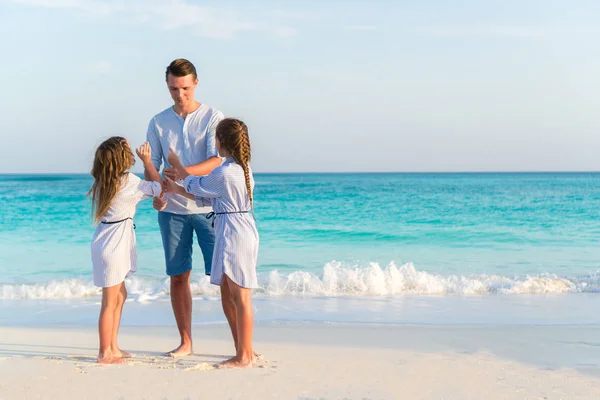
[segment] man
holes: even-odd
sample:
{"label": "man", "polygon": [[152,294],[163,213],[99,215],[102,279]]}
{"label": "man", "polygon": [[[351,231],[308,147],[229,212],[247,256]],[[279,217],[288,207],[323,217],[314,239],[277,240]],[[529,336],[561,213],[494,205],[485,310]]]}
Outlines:
{"label": "man", "polygon": [[[167,162],[170,147],[174,149],[190,174],[200,176],[209,174],[212,170],[221,164],[215,145],[215,130],[218,123],[224,118],[221,112],[195,100],[194,94],[198,81],[195,66],[186,59],[176,59],[166,68],[166,80],[174,105],[153,117],[149,124],[147,138],[152,150],[152,162],[157,169],[164,163],[164,175],[174,180],[178,180],[177,172]],[[165,194],[163,198],[154,198],[153,207],[158,210],[158,219],[165,254],[166,272],[170,277],[170,293],[172,306],[181,340],[180,346],[166,354],[175,357],[185,356],[192,353],[191,317],[192,313],[192,300],[190,286],[192,263],[193,237],[195,231],[204,260],[206,274],[210,275],[214,243],[214,233],[211,225],[212,221],[205,217],[212,211],[211,207],[202,206],[202,202],[198,202],[176,194]]]}

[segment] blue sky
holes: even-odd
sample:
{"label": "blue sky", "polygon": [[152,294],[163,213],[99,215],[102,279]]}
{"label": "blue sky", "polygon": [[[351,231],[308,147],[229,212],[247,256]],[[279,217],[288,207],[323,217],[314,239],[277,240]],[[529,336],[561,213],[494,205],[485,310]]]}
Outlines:
{"label": "blue sky", "polygon": [[184,57],[195,63],[200,77],[197,99],[220,109],[227,115],[244,119],[250,128],[255,171],[509,171],[600,170],[600,115],[598,111],[600,87],[600,1],[440,1],[202,1],[0,0],[0,82],[2,87],[0,129],[4,156],[0,160],[0,173],[29,172],[88,172],[96,145],[110,135],[124,135],[135,145],[142,143],[150,117],[172,104],[164,82],[164,69],[173,58]]}

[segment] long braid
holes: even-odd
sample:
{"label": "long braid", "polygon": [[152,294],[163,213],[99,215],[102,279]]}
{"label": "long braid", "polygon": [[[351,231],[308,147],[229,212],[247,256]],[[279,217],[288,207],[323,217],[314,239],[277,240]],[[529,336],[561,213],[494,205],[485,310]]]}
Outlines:
{"label": "long braid", "polygon": [[248,195],[253,208],[253,197],[250,179],[249,164],[251,160],[251,150],[249,138],[248,134],[247,129],[243,129],[243,131],[240,137],[240,157],[241,165],[243,169],[245,177],[246,185],[248,191]]}
{"label": "long braid", "polygon": [[242,168],[244,172],[246,186],[249,199],[253,210],[253,197],[250,176],[249,164],[251,160],[251,148],[247,126],[240,120],[230,118],[226,118],[220,122],[217,128],[217,135],[222,145],[231,152],[234,159]]}

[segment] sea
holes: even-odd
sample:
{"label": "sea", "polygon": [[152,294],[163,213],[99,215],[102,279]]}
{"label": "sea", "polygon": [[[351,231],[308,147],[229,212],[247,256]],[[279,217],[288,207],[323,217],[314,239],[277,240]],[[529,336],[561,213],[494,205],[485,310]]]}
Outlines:
{"label": "sea", "polygon": [[[255,216],[260,238],[258,273],[260,287],[253,292],[256,320],[267,322],[477,324],[599,324],[600,297],[600,173],[316,173],[270,174],[255,174]],[[92,183],[90,175],[0,175],[0,325],[72,324],[96,324],[101,291],[92,284],[90,243],[94,230],[87,193]],[[135,217],[139,270],[126,280],[129,295],[123,318],[123,325],[173,325],[161,238],[151,200],[140,203]],[[200,248],[195,247],[192,283],[195,324],[224,323],[217,289],[204,274]]]}

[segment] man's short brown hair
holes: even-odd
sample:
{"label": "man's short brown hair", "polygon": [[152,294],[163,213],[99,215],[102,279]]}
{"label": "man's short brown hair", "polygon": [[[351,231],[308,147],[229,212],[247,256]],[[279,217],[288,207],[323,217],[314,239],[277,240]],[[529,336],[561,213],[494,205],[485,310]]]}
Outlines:
{"label": "man's short brown hair", "polygon": [[170,74],[176,77],[183,77],[191,74],[194,80],[198,79],[195,66],[189,61],[185,59],[180,58],[173,61],[170,64],[166,69],[166,80],[168,80],[168,75]]}

